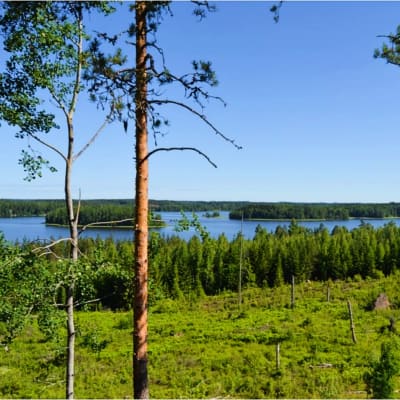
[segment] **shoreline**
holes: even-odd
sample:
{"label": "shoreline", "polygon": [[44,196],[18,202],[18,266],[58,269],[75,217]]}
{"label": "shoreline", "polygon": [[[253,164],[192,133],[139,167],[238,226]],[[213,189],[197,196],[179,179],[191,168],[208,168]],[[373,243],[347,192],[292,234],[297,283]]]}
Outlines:
{"label": "shoreline", "polygon": [[[130,230],[134,231],[134,228],[133,226],[119,225],[114,224],[116,225],[103,225],[87,226],[84,230],[91,229],[113,229]],[[57,227],[68,228],[68,225],[62,224],[43,223],[46,225],[44,226],[53,227]],[[148,225],[149,229],[160,229],[165,227],[168,225],[164,224],[166,225],[158,226]],[[78,225],[78,229],[80,229],[84,227],[84,225]]]}
{"label": "shoreline", "polygon": [[[400,217],[381,217],[383,218],[375,217],[350,217],[347,219],[318,219],[320,218],[315,219],[311,219],[281,218],[244,218],[243,221],[253,221],[276,222],[290,222],[294,220],[297,222],[327,222],[342,221],[361,220],[359,221],[366,220],[387,220],[400,219]],[[240,221],[242,218],[228,218],[231,220],[235,220]]]}

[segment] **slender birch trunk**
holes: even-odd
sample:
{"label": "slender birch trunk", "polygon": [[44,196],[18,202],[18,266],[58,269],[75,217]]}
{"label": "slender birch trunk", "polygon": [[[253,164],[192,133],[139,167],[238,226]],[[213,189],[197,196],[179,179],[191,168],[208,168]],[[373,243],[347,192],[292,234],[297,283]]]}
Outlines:
{"label": "slender birch trunk", "polygon": [[66,398],[69,400],[74,400],[75,355],[75,338],[76,334],[74,320],[74,293],[75,289],[74,272],[74,265],[78,260],[79,253],[78,244],[78,229],[79,209],[75,215],[71,187],[72,171],[74,160],[74,143],[75,135],[73,121],[75,110],[80,89],[82,65],[81,60],[81,56],[83,52],[83,23],[82,8],[78,8],[79,40],[77,47],[77,55],[78,59],[74,85],[73,95],[66,114],[67,127],[68,131],[68,144],[66,160],[65,181],[64,189],[71,243],[70,254],[70,258],[72,271],[70,280],[67,289],[66,309],[67,313],[67,359],[66,382]]}
{"label": "slender birch trunk", "polygon": [[[70,251],[70,259],[71,263],[70,268],[74,269],[74,263],[76,263],[78,259],[78,220],[74,212],[72,195],[71,190],[71,179],[73,160],[74,138],[74,133],[72,119],[68,117],[68,153],[66,162],[65,181],[65,197],[70,235],[71,246]],[[67,288],[66,310],[67,314],[67,359],[66,382],[66,398],[70,400],[74,399],[74,382],[75,370],[74,366],[75,354],[75,335],[74,312],[74,295],[75,285],[73,275],[74,271],[73,270]]]}

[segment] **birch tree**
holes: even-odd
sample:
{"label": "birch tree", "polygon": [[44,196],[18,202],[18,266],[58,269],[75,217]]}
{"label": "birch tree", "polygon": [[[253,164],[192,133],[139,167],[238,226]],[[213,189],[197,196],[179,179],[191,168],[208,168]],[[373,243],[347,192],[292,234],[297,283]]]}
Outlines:
{"label": "birch tree", "polygon": [[[69,270],[65,278],[67,295],[65,307],[67,312],[67,357],[66,380],[66,398],[70,399],[74,398],[74,356],[75,340],[74,307],[75,267],[79,255],[78,240],[79,205],[74,205],[72,190],[72,173],[74,163],[92,143],[110,121],[111,113],[106,115],[81,149],[77,149],[75,145],[77,134],[75,127],[75,117],[78,99],[84,89],[82,74],[87,65],[89,55],[85,49],[85,42],[88,38],[84,24],[84,15],[92,10],[100,11],[106,13],[110,11],[106,3],[98,2],[2,2],[0,28],[4,38],[4,50],[9,56],[6,62],[5,70],[0,75],[0,118],[10,125],[18,128],[17,137],[28,140],[28,150],[23,150],[20,162],[27,173],[28,181],[41,176],[43,167],[55,170],[38,149],[39,146],[48,153],[60,157],[64,165],[64,187],[65,205],[68,215],[69,237],[65,239],[70,243],[70,261]],[[59,129],[64,136],[65,145],[58,146],[50,134]]]}

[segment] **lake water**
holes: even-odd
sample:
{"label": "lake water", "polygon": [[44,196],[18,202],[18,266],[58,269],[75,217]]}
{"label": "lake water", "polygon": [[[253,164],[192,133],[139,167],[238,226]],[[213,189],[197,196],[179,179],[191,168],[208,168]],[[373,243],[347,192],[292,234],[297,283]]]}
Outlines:
{"label": "lake water", "polygon": [[[44,224],[44,217],[25,217],[23,218],[0,218],[0,230],[4,235],[7,240],[13,242],[26,240],[30,241],[56,239],[68,236],[68,228],[47,226]],[[208,231],[212,237],[217,237],[223,233],[230,239],[234,238],[241,230],[241,220],[229,220],[229,212],[221,212],[220,218],[205,218],[202,213],[197,213],[200,222]],[[177,220],[181,219],[181,213],[177,212],[161,212],[162,219],[166,222],[167,226],[156,230],[166,236],[177,235],[184,239],[188,239],[197,233],[191,227],[189,231],[179,232],[176,231]],[[82,235],[82,237],[95,237],[107,238],[111,237],[115,240],[133,240],[133,232],[129,230],[117,229],[88,229]],[[277,226],[289,226],[290,222],[282,221],[243,221],[243,233],[246,238],[253,238],[257,225],[261,225],[269,231],[274,232]],[[309,221],[299,222],[300,225],[313,229],[318,228],[322,222],[330,231],[337,225],[344,226],[350,230],[360,225],[362,220],[357,220],[337,221]],[[372,219],[366,221],[375,227],[379,227],[384,225],[392,220]],[[400,226],[400,219],[394,219],[393,221]],[[191,219],[192,213],[186,213],[187,217]]]}

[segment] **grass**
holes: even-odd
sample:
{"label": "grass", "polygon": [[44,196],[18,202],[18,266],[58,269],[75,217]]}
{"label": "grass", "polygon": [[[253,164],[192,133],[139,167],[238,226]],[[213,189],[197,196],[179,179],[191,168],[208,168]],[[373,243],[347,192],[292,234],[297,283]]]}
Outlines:
{"label": "grass", "polygon": [[[178,303],[168,299],[151,307],[149,318],[149,363],[150,393],[152,398],[214,398],[218,397],[253,398],[367,398],[363,376],[369,369],[372,360],[379,357],[381,343],[392,338],[386,328],[390,317],[399,319],[398,276],[376,280],[331,283],[330,302],[326,298],[326,284],[313,282],[296,286],[296,307],[290,308],[290,288],[285,286],[271,290],[250,288],[244,292],[242,305],[239,310],[237,294],[226,293],[213,297],[207,297],[196,303]],[[76,385],[76,398],[127,398],[131,397],[132,328],[131,313],[104,312],[77,312]],[[21,336],[0,356],[0,398],[64,398],[64,355],[63,340],[46,341],[33,322],[32,326],[27,327]],[[393,305],[391,310],[371,311],[371,306],[380,292],[386,292]],[[352,341],[346,299],[351,299],[358,343]],[[280,369],[276,364],[276,344],[280,342]],[[395,387],[400,388],[400,380]]]}

